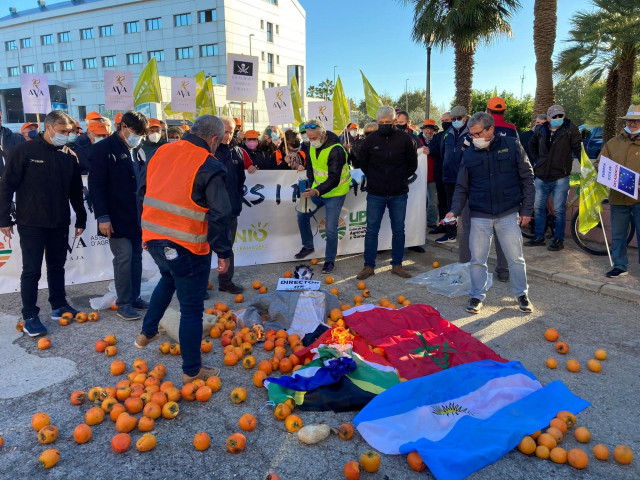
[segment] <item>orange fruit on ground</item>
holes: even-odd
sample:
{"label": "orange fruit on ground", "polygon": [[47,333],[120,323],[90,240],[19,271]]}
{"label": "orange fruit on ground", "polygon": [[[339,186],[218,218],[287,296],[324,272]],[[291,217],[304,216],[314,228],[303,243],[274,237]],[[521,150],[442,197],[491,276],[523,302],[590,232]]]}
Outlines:
{"label": "orange fruit on ground", "polygon": [[357,288],[360,290],[364,290],[366,287],[366,283],[363,281],[359,281],[357,284]]}
{"label": "orange fruit on ground", "polygon": [[259,289],[259,293],[262,294],[266,294],[268,292],[268,288],[265,286],[261,286]]}
{"label": "orange fruit on ground", "polygon": [[267,377],[267,376],[264,371],[259,370],[254,373],[253,380],[253,382],[254,386],[259,387],[263,387],[263,382]]}
{"label": "orange fruit on ground", "polygon": [[580,363],[575,359],[571,359],[567,360],[566,365],[567,370],[571,371],[572,372],[578,372],[580,369]]}
{"label": "orange fruit on ground", "polygon": [[540,430],[537,431],[529,435],[530,436],[535,440],[542,434],[542,431]]}
{"label": "orange fruit on ground", "polygon": [[587,467],[589,460],[587,454],[581,449],[570,449],[567,455],[567,460],[569,464],[573,467],[577,469],[583,469]]}
{"label": "orange fruit on ground", "polygon": [[561,442],[563,438],[563,434],[561,430],[555,427],[551,426],[552,427],[547,428],[546,433],[551,435],[552,436],[553,436],[557,443]]}
{"label": "orange fruit on ground", "polygon": [[229,452],[234,453],[238,453],[244,450],[246,443],[246,437],[239,433],[233,433],[227,438],[226,443],[226,447]]}
{"label": "orange fruit on ground", "polygon": [[284,274],[284,278],[291,278],[293,277],[293,273],[290,271],[285,271]]}
{"label": "orange fruit on ground", "polygon": [[589,370],[596,373],[601,372],[602,368],[601,362],[596,359],[590,359],[587,364]]}
{"label": "orange fruit on ground", "polygon": [[339,292],[340,291],[336,288],[332,288],[331,290],[330,288],[330,293],[336,296],[338,296]]}
{"label": "orange fruit on ground", "polygon": [[59,450],[55,449],[47,449],[40,455],[39,460],[40,465],[44,468],[47,469],[51,468],[57,464],[60,458],[60,454]]}
{"label": "orange fruit on ground", "polygon": [[273,413],[275,418],[279,420],[285,420],[291,413],[291,409],[288,405],[284,403],[281,403],[277,405],[276,406]]}
{"label": "orange fruit on ground", "polygon": [[257,424],[257,420],[255,416],[249,413],[244,413],[238,421],[238,425],[242,430],[247,431],[252,431],[256,428]]}
{"label": "orange fruit on ground", "polygon": [[332,309],[330,313],[330,317],[332,321],[337,321],[343,318],[343,315],[341,309],[335,308],[336,309]]}
{"label": "orange fruit on ground", "polygon": [[350,305],[346,304],[345,304],[341,306],[341,310],[344,311],[348,310],[352,307]]}
{"label": "orange fruit on ground", "polygon": [[88,425],[84,424],[79,424],[74,430],[73,437],[77,444],[82,444],[87,443],[92,437],[92,430]]}
{"label": "orange fruit on ground", "polygon": [[628,446],[624,445],[617,445],[614,450],[614,459],[619,463],[625,465],[630,463],[633,459],[633,452]]}
{"label": "orange fruit on ground", "polygon": [[50,425],[51,421],[49,415],[43,412],[38,412],[33,415],[31,422],[33,428],[37,431],[48,425]]}
{"label": "orange fruit on ground", "polygon": [[589,430],[585,427],[579,427],[575,430],[574,434],[575,438],[581,443],[586,443],[590,442],[591,438],[591,434]]}
{"label": "orange fruit on ground", "polygon": [[406,307],[407,306],[411,305],[411,301],[410,300],[406,300],[401,304]]}
{"label": "orange fruit on ground", "polygon": [[279,368],[282,373],[290,373],[293,368],[293,364],[290,359],[285,357],[280,360],[279,364]]}
{"label": "orange fruit on ground", "polygon": [[128,450],[131,444],[131,436],[127,433],[118,433],[112,438],[111,442],[111,446],[113,450],[117,453],[123,453]]}
{"label": "orange fruit on ground", "polygon": [[237,364],[239,359],[238,358],[233,352],[226,353],[223,360],[225,365],[230,366],[236,365]]}
{"label": "orange fruit on ground", "polygon": [[593,447],[593,448],[592,452],[595,458],[600,460],[605,461],[609,458],[610,453],[608,448],[603,444],[598,444]]}
{"label": "orange fruit on ground", "polygon": [[550,451],[548,447],[543,445],[538,445],[536,448],[535,453],[536,457],[543,459],[548,459],[550,454]]}
{"label": "orange fruit on ground", "polygon": [[38,349],[42,350],[46,350],[47,349],[51,346],[52,342],[49,338],[45,337],[38,339],[37,345]]}
{"label": "orange fruit on ground", "polygon": [[597,360],[606,360],[607,356],[607,352],[606,351],[602,349],[599,349],[595,351],[594,356]]}
{"label": "orange fruit on ground", "polygon": [[111,305],[110,308],[109,306],[110,310],[114,310],[114,311],[118,309],[118,306],[114,304],[115,305]]}
{"label": "orange fruit on ground", "polygon": [[330,276],[325,277],[325,283],[328,284],[333,284],[334,282],[335,281],[333,276],[329,275]]}
{"label": "orange fruit on ground", "polygon": [[546,447],[550,450],[549,451],[557,446],[557,441],[554,436],[548,433],[543,433],[538,437],[537,441],[538,445],[541,445]]}
{"label": "orange fruit on ground", "polygon": [[550,328],[546,330],[544,335],[546,339],[547,340],[551,342],[556,342],[559,336],[559,332],[554,328]]}
{"label": "orange fruit on ground", "polygon": [[285,417],[285,426],[288,431],[293,433],[299,431],[303,426],[303,420],[298,415],[292,414]]}
{"label": "orange fruit on ground", "polygon": [[368,450],[361,454],[360,461],[360,465],[366,472],[371,473],[375,473],[379,469],[381,461],[380,455],[376,452],[372,450]]}
{"label": "orange fruit on ground", "polygon": [[205,432],[198,432],[194,437],[193,443],[195,448],[199,451],[203,451],[209,448],[210,444],[210,439],[209,435]]}
{"label": "orange fruit on ground", "polygon": [[567,432],[568,428],[566,423],[562,420],[558,418],[553,418],[550,422],[549,426],[557,428],[563,434]]}
{"label": "orange fruit on ground", "polygon": [[240,294],[239,294],[234,297],[234,298],[235,303],[242,303],[244,300],[244,295]]}
{"label": "orange fruit on ground", "polygon": [[518,446],[518,449],[524,454],[529,455],[535,452],[536,447],[536,443],[534,439],[530,436],[525,436],[523,438]]}
{"label": "orange fruit on ground", "polygon": [[567,463],[567,451],[564,449],[560,447],[556,447],[550,451],[550,453],[549,457],[551,461],[558,464],[562,464]]}
{"label": "orange fruit on ground", "polygon": [[369,298],[370,296],[370,290],[365,288],[365,289],[362,290],[362,296],[365,298]]}
{"label": "orange fruit on ground", "polygon": [[212,394],[212,389],[205,385],[200,387],[199,387],[196,392],[196,400],[200,402],[206,402],[211,398]]}
{"label": "orange fruit on ground", "polygon": [[262,286],[261,282],[256,280],[252,283],[252,287],[257,290]]}
{"label": "orange fruit on ground", "polygon": [[117,360],[113,362],[112,362],[110,367],[110,371],[112,375],[117,376],[122,374],[125,373],[126,369],[126,363],[123,361]]}
{"label": "orange fruit on ground", "polygon": [[271,374],[272,372],[272,366],[269,360],[262,360],[258,365],[258,370],[264,372],[267,376]]}
{"label": "orange fruit on ground", "polygon": [[569,345],[565,342],[557,342],[555,346],[557,352],[563,354],[565,354],[569,352]]}
{"label": "orange fruit on ground", "polygon": [[344,440],[350,440],[353,436],[355,432],[354,429],[353,425],[349,423],[343,423],[338,429],[338,435]]}
{"label": "orange fruit on ground", "polygon": [[435,268],[439,268],[440,265],[438,261],[434,261],[432,264],[432,267]]}
{"label": "orange fruit on ground", "polygon": [[103,353],[107,346],[108,346],[106,342],[103,340],[97,340],[95,346],[95,348],[96,352]]}
{"label": "orange fruit on ground", "polygon": [[221,386],[221,381],[220,377],[216,376],[211,376],[213,377],[210,377],[206,380],[205,385],[210,388],[213,393],[214,393],[220,390]]}
{"label": "orange fruit on ground", "polygon": [[247,390],[241,387],[236,387],[238,388],[233,389],[230,395],[230,397],[233,403],[238,404],[244,401],[247,397]]}
{"label": "orange fruit on ground", "polygon": [[576,418],[574,414],[568,411],[561,411],[555,416],[558,418],[562,419],[567,425],[569,429],[573,427],[576,423]]}
{"label": "orange fruit on ground", "polygon": [[414,451],[409,453],[407,457],[408,465],[409,463],[410,468],[418,472],[426,470],[426,465],[418,453],[418,452]]}
{"label": "orange fruit on ground", "polygon": [[313,265],[317,265],[318,263],[318,259],[314,258],[312,258],[310,263]]}
{"label": "orange fruit on ground", "polygon": [[546,359],[546,366],[551,369],[553,369],[557,368],[557,364],[558,364],[557,360],[551,357],[550,357]]}
{"label": "orange fruit on ground", "polygon": [[347,480],[359,480],[361,475],[360,472],[360,464],[356,461],[348,461],[343,468],[343,473],[346,479]]}
{"label": "orange fruit on ground", "polygon": [[355,295],[353,298],[353,300],[355,304],[359,304],[363,302],[363,298],[359,295]]}
{"label": "orange fruit on ground", "polygon": [[402,304],[406,301],[406,297],[405,297],[402,295],[401,295],[397,297],[397,302],[398,304]]}

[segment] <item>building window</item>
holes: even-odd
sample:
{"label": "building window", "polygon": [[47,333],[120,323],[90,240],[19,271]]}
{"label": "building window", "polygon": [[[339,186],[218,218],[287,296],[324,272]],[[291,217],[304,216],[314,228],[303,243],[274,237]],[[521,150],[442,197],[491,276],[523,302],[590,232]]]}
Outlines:
{"label": "building window", "polygon": [[34,65],[23,65],[22,69],[24,74],[31,74],[35,73],[35,69]]}
{"label": "building window", "polygon": [[83,68],[86,69],[95,69],[97,68],[97,64],[96,59],[95,57],[91,58],[84,58],[83,61]]}
{"label": "building window", "polygon": [[159,16],[158,18],[147,19],[146,22],[146,27],[148,31],[151,30],[158,30],[162,29],[162,20]]}
{"label": "building window", "polygon": [[217,84],[217,75],[213,75],[212,77],[211,75],[212,82],[213,84]]}
{"label": "building window", "polygon": [[113,25],[106,25],[100,27],[100,36],[102,37],[106,37],[113,36],[114,34],[114,29]]}
{"label": "building window", "polygon": [[207,57],[214,56],[218,54],[218,48],[217,44],[211,44],[207,45],[201,45],[200,48],[200,56],[203,57]]}
{"label": "building window", "polygon": [[73,60],[67,60],[65,61],[61,61],[61,70],[64,71],[70,71],[74,70],[74,64]]}
{"label": "building window", "polygon": [[273,24],[268,22],[267,21],[267,26],[266,30],[267,40],[269,42],[273,42]]}
{"label": "building window", "polygon": [[61,43],[70,42],[71,40],[70,32],[68,31],[64,32],[62,32],[58,33],[58,42]]}
{"label": "building window", "polygon": [[32,42],[31,38],[25,38],[20,40],[21,46],[21,48],[28,48],[32,47]]}
{"label": "building window", "polygon": [[157,50],[155,51],[150,51],[148,52],[149,60],[151,60],[151,58],[156,58],[156,62],[164,61],[164,51],[162,50]]}
{"label": "building window", "polygon": [[262,89],[264,90],[266,87],[266,82],[264,81],[262,81]]}
{"label": "building window", "polygon": [[176,48],[176,59],[188,59],[193,58],[193,48],[191,47],[184,47],[180,48]]}
{"label": "building window", "polygon": [[13,40],[11,41],[6,41],[5,44],[5,49],[6,51],[15,50],[17,49],[16,44],[17,43]]}
{"label": "building window", "polygon": [[143,61],[142,52],[137,52],[139,53],[133,53],[127,54],[127,64],[131,65],[136,64],[141,64]]}
{"label": "building window", "polygon": [[84,40],[85,39],[93,39],[94,37],[94,33],[93,28],[86,28],[80,30],[80,38]]}
{"label": "building window", "polygon": [[275,87],[275,83],[273,82],[268,82],[268,87],[271,88]]}
{"label": "building window", "polygon": [[8,76],[11,77],[19,76],[19,69],[16,65],[15,67],[8,67]]}
{"label": "building window", "polygon": [[268,53],[267,56],[267,67],[268,73],[274,73],[274,55],[270,53]]}
{"label": "building window", "polygon": [[113,67],[117,64],[115,55],[111,55],[113,56],[103,56],[102,59],[102,66],[105,67]]}
{"label": "building window", "polygon": [[280,58],[278,54],[276,57],[276,62],[279,66],[280,62]]}
{"label": "building window", "polygon": [[52,73],[56,71],[56,66],[55,62],[50,62],[48,63],[44,63],[43,65],[43,69],[45,73]]}
{"label": "building window", "polygon": [[269,3],[273,5],[278,5],[278,0],[265,0]]}
{"label": "building window", "polygon": [[275,26],[276,30],[276,35],[279,35],[279,25],[277,25]]}
{"label": "building window", "polygon": [[191,14],[189,13],[186,13],[182,14],[174,15],[174,25],[175,27],[186,26],[191,25]]}
{"label": "building window", "polygon": [[210,10],[198,11],[199,23],[205,23],[212,22],[217,20],[217,16],[215,9]]}
{"label": "building window", "polygon": [[48,34],[46,35],[42,35],[41,38],[41,45],[51,45],[54,43],[53,36],[52,34]]}
{"label": "building window", "polygon": [[125,25],[125,32],[126,34],[137,33],[140,31],[140,25],[139,21],[134,21],[130,22],[125,22],[124,27]]}
{"label": "building window", "polygon": [[261,60],[264,61],[265,59],[265,52],[261,52]]}
{"label": "building window", "polygon": [[260,21],[261,29],[262,30],[264,30],[264,20],[262,20]]}

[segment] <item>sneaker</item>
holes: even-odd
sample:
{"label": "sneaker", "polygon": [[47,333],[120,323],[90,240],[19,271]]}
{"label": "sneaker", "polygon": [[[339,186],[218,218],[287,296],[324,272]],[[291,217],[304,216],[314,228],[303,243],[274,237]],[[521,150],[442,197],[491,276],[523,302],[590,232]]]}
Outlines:
{"label": "sneaker", "polygon": [[468,301],[466,307],[466,311],[469,313],[475,314],[479,313],[479,312],[483,306],[483,302],[476,298],[471,297]]}
{"label": "sneaker", "polygon": [[53,310],[52,309],[51,316],[52,320],[60,320],[60,319],[64,313],[71,313],[74,318],[80,312],[72,307],[67,303],[66,305],[57,309]]}
{"label": "sneaker", "polygon": [[239,294],[243,292],[244,292],[244,288],[242,286],[232,283],[228,283],[230,284],[219,285],[218,291],[225,292],[233,294]]}
{"label": "sneaker", "polygon": [[365,265],[363,269],[361,271],[357,276],[356,278],[359,280],[364,280],[375,274],[375,272],[374,268]]}
{"label": "sneaker", "polygon": [[122,305],[118,307],[116,314],[117,316],[126,321],[132,321],[139,320],[142,316],[130,305]]}
{"label": "sneaker", "polygon": [[302,259],[306,257],[315,251],[314,248],[308,248],[304,247],[293,257],[296,259]]}
{"label": "sneaker", "polygon": [[443,243],[455,243],[456,241],[456,236],[450,237],[449,235],[445,234],[445,235],[437,239],[436,238],[436,243],[442,244]]}
{"label": "sneaker", "polygon": [[425,249],[421,246],[411,246],[413,247],[408,247],[409,250],[418,253],[425,253]]}
{"label": "sneaker", "polygon": [[132,306],[134,309],[141,310],[148,310],[150,304],[139,297],[137,299],[132,302]]}
{"label": "sneaker", "polygon": [[429,235],[433,235],[446,233],[446,227],[443,225],[439,225],[434,227],[428,232]]}
{"label": "sneaker", "polygon": [[530,313],[533,311],[533,307],[527,295],[522,295],[517,298],[520,310],[525,313]]}
{"label": "sneaker", "polygon": [[496,276],[498,281],[506,283],[507,282],[509,282],[510,278],[509,272],[508,271],[504,272],[505,271],[499,271],[501,272],[496,272]]}
{"label": "sneaker", "polygon": [[542,246],[546,243],[544,238],[543,237],[541,238],[535,238],[523,243],[526,246]]}
{"label": "sneaker", "polygon": [[47,330],[42,323],[39,318],[39,316],[36,316],[29,319],[24,320],[23,332],[27,334],[27,335],[31,337],[35,337],[47,334]]}
{"label": "sneaker", "polygon": [[188,376],[190,375],[183,374],[183,384],[187,384],[192,382],[197,379],[201,379],[206,381],[210,377],[219,376],[220,370],[219,368],[215,367],[210,368],[206,367],[201,367],[201,368],[197,375],[193,376]]}
{"label": "sneaker", "polygon": [[148,344],[158,339],[160,335],[156,334],[150,338],[148,337],[143,333],[142,333],[137,336],[135,341],[134,343],[136,347],[140,349],[144,349]]}
{"label": "sneaker", "polygon": [[402,267],[402,265],[395,265],[397,266],[393,266],[391,270],[392,274],[398,275],[402,278],[411,278],[412,276],[411,274]]}
{"label": "sneaker", "polygon": [[321,273],[324,274],[328,274],[332,272],[334,270],[335,266],[334,262],[324,262],[323,267]]}
{"label": "sneaker", "polygon": [[614,278],[628,275],[628,272],[624,270],[617,268],[613,268],[613,269],[606,273],[606,277],[610,278]]}
{"label": "sneaker", "polygon": [[547,250],[552,251],[558,251],[563,249],[564,247],[563,241],[556,238],[554,238],[552,242],[547,248]]}

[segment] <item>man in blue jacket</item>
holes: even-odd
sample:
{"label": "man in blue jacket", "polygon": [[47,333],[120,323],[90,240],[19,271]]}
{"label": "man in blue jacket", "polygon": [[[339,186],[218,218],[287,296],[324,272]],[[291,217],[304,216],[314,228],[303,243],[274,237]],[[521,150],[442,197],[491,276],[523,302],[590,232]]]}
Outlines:
{"label": "man in blue jacket", "polygon": [[90,152],[90,170],[88,184],[98,225],[99,234],[108,238],[110,247],[113,254],[114,281],[117,295],[117,315],[124,320],[139,320],[141,315],[135,309],[145,310],[149,305],[140,298],[140,291],[142,268],[142,235],[137,197],[140,173],[145,161],[144,153],[140,151],[139,145],[148,128],[148,120],[142,113],[130,111],[123,115],[120,129],[104,140],[93,145]]}

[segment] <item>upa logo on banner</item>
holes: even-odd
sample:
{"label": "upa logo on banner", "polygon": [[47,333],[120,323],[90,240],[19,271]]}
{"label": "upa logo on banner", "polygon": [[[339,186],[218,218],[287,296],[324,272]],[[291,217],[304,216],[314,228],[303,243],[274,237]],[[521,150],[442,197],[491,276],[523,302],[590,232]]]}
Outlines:
{"label": "upa logo on banner", "polygon": [[5,242],[7,242],[6,246],[1,240],[0,243],[0,268],[6,264],[10,258],[12,253],[11,240],[5,237]]}
{"label": "upa logo on banner", "polygon": [[[344,236],[346,232],[346,224],[342,217],[339,217],[338,224],[338,239],[341,240]],[[323,219],[318,225],[319,233],[322,239],[326,240],[326,219]]]}
{"label": "upa logo on banner", "polygon": [[366,233],[366,210],[362,210],[358,211],[353,211],[349,213],[349,238],[351,239],[364,238]]}
{"label": "upa logo on banner", "polygon": [[237,228],[234,246],[234,252],[247,251],[266,250],[267,246],[264,242],[267,240],[268,234],[267,228],[269,224],[267,223],[263,224],[257,221],[256,225],[252,224],[249,226],[252,228]]}
{"label": "upa logo on banner", "polygon": [[105,108],[111,110],[129,110],[134,108],[133,87],[133,77],[132,72],[127,71],[105,70],[104,75],[105,101]]}

